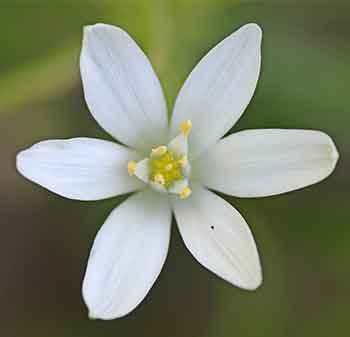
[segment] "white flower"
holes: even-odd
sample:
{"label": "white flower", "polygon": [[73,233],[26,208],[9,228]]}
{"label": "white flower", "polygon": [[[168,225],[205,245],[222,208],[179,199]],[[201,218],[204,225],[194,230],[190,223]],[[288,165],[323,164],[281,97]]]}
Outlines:
{"label": "white flower", "polygon": [[262,282],[261,266],[254,239],[243,217],[228,203],[212,192],[208,188],[239,197],[260,197],[278,194],[301,188],[324,179],[333,171],[339,156],[331,138],[320,131],[268,129],[242,131],[221,139],[237,121],[247,106],[255,90],[260,68],[261,29],[255,24],[247,24],[225,39],[209,52],[192,71],[178,95],[169,125],[166,104],[160,84],[146,56],[126,32],[113,26],[99,24],[85,28],[81,58],[81,72],[86,101],[93,116],[104,129],[125,145],[97,139],[81,138],[42,141],[17,155],[17,169],[27,178],[64,197],[81,200],[97,200],[131,192],[136,192],[111,213],[97,235],[92,248],[83,285],[83,296],[92,318],[111,319],[123,316],[131,311],[143,300],[158,276],[166,258],[169,242],[172,211],[186,246],[201,264],[230,283],[248,290],[256,289]]}

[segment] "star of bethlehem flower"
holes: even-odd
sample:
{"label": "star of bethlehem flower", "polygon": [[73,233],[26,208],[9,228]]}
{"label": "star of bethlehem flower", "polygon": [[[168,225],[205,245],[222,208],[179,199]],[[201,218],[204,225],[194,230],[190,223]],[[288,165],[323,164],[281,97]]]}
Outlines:
{"label": "star of bethlehem flower", "polygon": [[253,95],[260,71],[262,30],[255,24],[247,24],[226,38],[210,51],[192,71],[179,93],[169,123],[165,100],[159,81],[146,56],[129,35],[119,28],[104,24],[85,27],[80,63],[85,99],[92,114],[100,126],[124,145],[98,139],[76,138],[65,140],[44,140],[17,155],[17,170],[27,178],[64,197],[80,200],[97,200],[132,192],[136,192],[112,211],[95,238],[89,259],[82,289],[84,299],[91,318],[112,319],[126,315],[140,303],[149,291],[159,274],[166,258],[169,243],[172,212],[185,244],[196,260],[221,278],[243,289],[254,290],[262,283],[262,274],[257,248],[247,223],[237,210],[209,189],[239,197],[262,197],[284,193],[313,184],[325,178],[333,171],[339,156],[330,137],[320,131],[272,129],[246,130],[222,138],[241,116]]}

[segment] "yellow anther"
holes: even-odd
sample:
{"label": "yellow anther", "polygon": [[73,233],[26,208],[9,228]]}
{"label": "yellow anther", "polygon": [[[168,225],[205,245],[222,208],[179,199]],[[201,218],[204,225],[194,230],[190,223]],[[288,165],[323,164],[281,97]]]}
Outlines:
{"label": "yellow anther", "polygon": [[180,191],[180,193],[179,194],[181,199],[187,199],[185,198],[189,197],[192,192],[192,191],[188,186],[184,188]]}
{"label": "yellow anther", "polygon": [[182,167],[186,167],[188,164],[188,160],[187,156],[184,156],[178,160],[179,165]]}
{"label": "yellow anther", "polygon": [[167,151],[167,147],[165,145],[161,145],[163,146],[160,146],[154,149],[152,149],[151,155],[154,156],[158,156],[156,157],[164,155]]}
{"label": "yellow anther", "polygon": [[171,163],[170,163],[166,165],[164,169],[167,171],[171,171],[173,169],[174,165]]}
{"label": "yellow anther", "polygon": [[182,123],[181,123],[180,127],[181,131],[183,134],[183,135],[187,136],[189,133],[192,127],[192,122],[189,120],[187,120]]}
{"label": "yellow anther", "polygon": [[136,165],[137,165],[135,161],[129,161],[128,164],[127,169],[130,176],[134,175],[136,170]]}
{"label": "yellow anther", "polygon": [[165,179],[163,175],[159,173],[157,173],[154,177],[154,182],[159,183],[157,184],[164,185],[165,183]]}

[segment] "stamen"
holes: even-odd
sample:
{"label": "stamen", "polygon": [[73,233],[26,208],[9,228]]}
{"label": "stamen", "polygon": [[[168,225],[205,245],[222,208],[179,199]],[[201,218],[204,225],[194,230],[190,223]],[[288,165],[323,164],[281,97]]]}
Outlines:
{"label": "stamen", "polygon": [[188,160],[187,156],[184,156],[178,160],[179,165],[183,168],[187,166],[188,164]]}
{"label": "stamen", "polygon": [[179,194],[181,199],[185,199],[189,197],[192,192],[192,191],[188,186],[184,188],[180,191],[180,193]]}
{"label": "stamen", "polygon": [[152,149],[151,156],[154,156],[159,157],[163,155],[167,152],[167,147],[165,145],[161,145],[163,146],[160,146],[154,149]]}
{"label": "stamen", "polygon": [[135,161],[129,161],[128,164],[127,168],[128,170],[129,175],[132,176],[135,174],[136,169],[136,165],[137,165]]}
{"label": "stamen", "polygon": [[165,185],[165,179],[163,175],[159,173],[155,174],[154,178],[154,182],[155,182],[161,185]]}
{"label": "stamen", "polygon": [[145,183],[147,183],[154,189],[161,192],[165,192],[178,195],[182,199],[187,198],[192,192],[188,185],[188,179],[190,174],[191,168],[190,162],[187,156],[188,148],[188,141],[187,137],[192,127],[192,123],[189,119],[180,124],[181,132],[166,145],[161,145],[152,149],[148,157],[138,162],[132,161],[128,162],[128,172],[130,176],[134,175]]}
{"label": "stamen", "polygon": [[192,122],[189,120],[187,120],[182,123],[181,123],[180,127],[181,131],[184,136],[188,136],[188,134],[189,134],[192,127]]}

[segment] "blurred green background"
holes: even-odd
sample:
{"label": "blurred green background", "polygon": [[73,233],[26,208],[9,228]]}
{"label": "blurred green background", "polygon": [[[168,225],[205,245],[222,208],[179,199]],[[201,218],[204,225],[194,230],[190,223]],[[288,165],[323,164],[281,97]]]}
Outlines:
{"label": "blurred green background", "polygon": [[[0,264],[0,337],[91,337],[95,336],[180,337],[262,337],[327,337],[349,336],[350,289],[349,162],[350,137],[349,90],[350,66],[350,6],[345,4],[293,1],[253,3],[226,0],[54,1],[8,1],[0,0],[0,93],[1,207]],[[257,292],[246,292],[233,287],[202,268],[185,248],[174,225],[168,260],[158,280],[145,300],[138,309],[125,318],[108,322],[89,320],[80,293],[81,284],[90,247],[95,234],[111,210],[120,202],[120,198],[88,203],[63,199],[27,181],[15,172],[15,152],[43,139],[88,136],[109,139],[108,135],[97,126],[84,103],[78,65],[83,25],[103,22],[121,26],[135,38],[150,58],[159,76],[171,108],[178,91],[191,69],[210,48],[245,22],[258,22],[264,30],[261,78],[256,93],[245,114],[232,131],[248,128],[280,127],[320,129],[332,136],[338,147],[341,157],[334,174],[322,183],[299,191],[275,197],[256,199],[229,199],[245,217],[255,236],[263,262],[264,284]]]}

